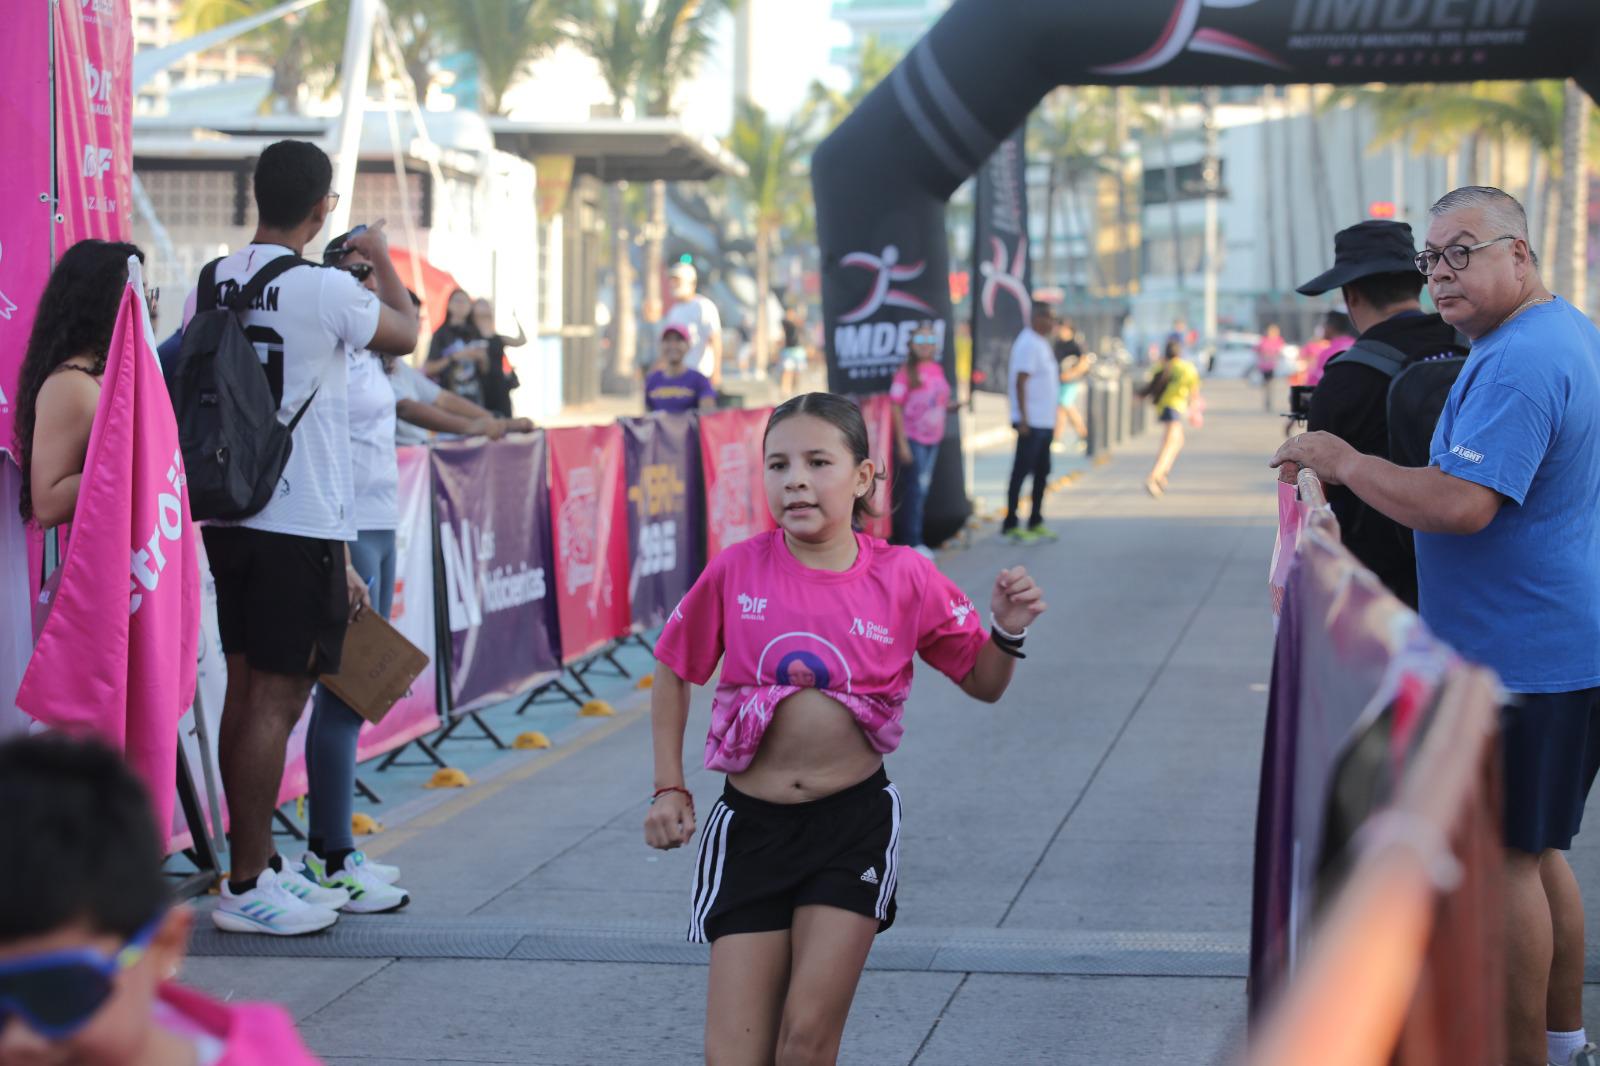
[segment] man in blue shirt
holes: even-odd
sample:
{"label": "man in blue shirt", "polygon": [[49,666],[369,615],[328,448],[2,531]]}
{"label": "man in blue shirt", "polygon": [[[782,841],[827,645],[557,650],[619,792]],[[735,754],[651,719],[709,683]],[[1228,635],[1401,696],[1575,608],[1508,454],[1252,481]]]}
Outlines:
{"label": "man in blue shirt", "polygon": [[1367,504],[1416,531],[1421,613],[1432,630],[1468,658],[1494,668],[1514,698],[1502,717],[1505,806],[1509,1066],[1600,1063],[1583,1030],[1584,919],[1578,885],[1564,855],[1579,827],[1586,796],[1600,766],[1600,451],[1600,332],[1579,311],[1544,288],[1529,244],[1525,213],[1514,198],[1498,190],[1470,186],[1450,193],[1433,206],[1425,250],[1417,258],[1442,317],[1474,341],[1471,355],[1452,391],[1432,440],[1430,467],[1408,470],[1356,452],[1337,438],[1314,432],[1285,443],[1273,461],[1289,479],[1298,466],[1308,467],[1329,483],[1345,485]]}

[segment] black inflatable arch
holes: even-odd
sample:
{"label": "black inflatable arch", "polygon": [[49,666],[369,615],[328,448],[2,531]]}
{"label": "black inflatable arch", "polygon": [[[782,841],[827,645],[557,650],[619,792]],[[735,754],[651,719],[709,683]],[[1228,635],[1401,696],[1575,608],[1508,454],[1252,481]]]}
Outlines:
{"label": "black inflatable arch", "polygon": [[[816,151],[813,162],[830,388],[840,392],[881,392],[904,354],[911,320],[951,320],[945,202],[1050,90],[1061,84],[1162,85],[1424,82],[1575,77],[1594,96],[1600,88],[1600,0],[957,0],[912,51]],[[969,516],[957,428],[952,418],[927,509],[927,534],[935,544],[955,533]],[[953,339],[947,330],[944,363],[954,377]]]}

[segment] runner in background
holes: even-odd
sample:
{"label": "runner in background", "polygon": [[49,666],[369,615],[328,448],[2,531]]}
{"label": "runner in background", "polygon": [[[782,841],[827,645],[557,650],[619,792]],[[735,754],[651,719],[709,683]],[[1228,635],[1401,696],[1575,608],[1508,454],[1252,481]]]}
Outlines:
{"label": "runner in background", "polygon": [[1302,364],[1304,368],[1304,384],[1315,387],[1320,381],[1327,363],[1335,356],[1349,349],[1355,343],[1354,328],[1349,315],[1342,311],[1334,310],[1327,313],[1323,326],[1323,334],[1327,341],[1309,356],[1302,355]]}
{"label": "runner in background", "polygon": [[1263,335],[1255,346],[1255,369],[1261,380],[1264,410],[1271,413],[1273,406],[1273,382],[1278,364],[1282,356],[1285,346],[1280,327],[1274,323],[1267,326]]}
{"label": "runner in background", "polygon": [[1169,340],[1165,347],[1163,364],[1154,373],[1144,392],[1153,402],[1159,413],[1158,417],[1164,428],[1164,437],[1155,463],[1144,484],[1150,495],[1158,498],[1164,494],[1171,470],[1185,443],[1184,422],[1191,414],[1191,406],[1200,394],[1200,376],[1195,366],[1183,356],[1183,349],[1178,342]]}
{"label": "runner in background", "polygon": [[697,829],[694,805],[682,771],[690,686],[705,684],[722,663],[704,765],[729,774],[721,799],[709,810],[701,838],[689,939],[712,944],[705,1050],[709,1063],[835,1062],[857,983],[875,936],[895,921],[902,817],[900,797],[884,771],[883,756],[899,746],[914,651],[980,701],[995,702],[1007,689],[1029,625],[1045,610],[1042,592],[1022,568],[1002,570],[994,583],[988,636],[971,601],[925,559],[857,532],[877,478],[861,413],[853,401],[812,392],[788,401],[771,414],[764,441],[767,502],[780,527],[719,554],[673,613],[656,648],[658,663],[652,695],[656,793],[645,826],[646,843],[661,850],[682,847]]}
{"label": "runner in background", "polygon": [[889,392],[899,464],[912,472],[903,497],[905,531],[908,545],[926,557],[932,559],[934,554],[923,542],[924,509],[941,443],[944,439],[947,414],[958,406],[951,398],[951,388],[939,359],[938,336],[935,322],[928,320],[918,324],[909,344],[907,362],[896,371]]}
{"label": "runner in background", "polygon": [[682,412],[699,409],[712,411],[716,404],[716,391],[704,374],[685,363],[691,344],[689,327],[669,321],[661,327],[659,347],[660,367],[647,375],[645,393],[646,412]]}
{"label": "runner in background", "polygon": [[0,747],[0,869],[14,871],[0,886],[0,1064],[72,1063],[78,1066],[145,1066],[192,1063],[231,1066],[313,1066],[318,1062],[304,1047],[287,1012],[277,1005],[214,1001],[176,982],[194,917],[189,907],[172,907],[161,863],[163,836],[158,834],[145,789],[116,754],[101,744],[48,735],[14,739]]}
{"label": "runner in background", "polygon": [[485,406],[484,384],[489,368],[489,344],[480,334],[472,318],[473,302],[469,294],[458,288],[451,293],[447,303],[447,321],[431,337],[424,372],[448,391],[477,405]]}
{"label": "runner in background", "polygon": [[807,368],[809,359],[799,319],[800,311],[791,308],[783,317],[782,326],[784,339],[780,357],[781,376],[780,381],[780,392],[786,398],[792,396],[800,387],[800,378]]}

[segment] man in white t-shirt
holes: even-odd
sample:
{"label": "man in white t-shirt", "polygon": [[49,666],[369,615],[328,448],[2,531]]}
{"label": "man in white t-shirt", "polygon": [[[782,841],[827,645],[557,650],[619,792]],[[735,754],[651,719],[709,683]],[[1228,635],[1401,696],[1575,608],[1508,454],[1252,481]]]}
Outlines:
{"label": "man in white t-shirt", "polygon": [[679,262],[669,270],[675,302],[662,321],[662,325],[677,324],[689,327],[690,348],[685,360],[686,365],[697,370],[711,381],[714,387],[720,389],[722,381],[723,342],[720,316],[714,303],[705,296],[696,294],[697,273],[692,264]]}
{"label": "man in white t-shirt", "polygon": [[[331,926],[349,894],[317,887],[276,855],[271,832],[288,737],[304,709],[315,677],[338,669],[346,625],[368,601],[366,584],[350,565],[347,543],[356,537],[348,407],[347,357],[354,348],[403,354],[416,348],[418,320],[404,285],[394,270],[380,223],[349,240],[375,267],[376,293],[365,290],[349,273],[305,263],[281,273],[241,317],[248,336],[255,344],[284,424],[304,408],[276,494],[261,512],[239,523],[207,525],[202,532],[216,587],[219,626],[229,680],[218,742],[220,769],[230,814],[231,869],[212,921],[227,931],[293,935]],[[281,141],[263,150],[253,179],[259,226],[250,244],[219,261],[213,276],[221,300],[281,255],[298,255],[323,227],[333,201],[331,164],[321,149],[307,142]]]}
{"label": "man in white t-shirt", "polygon": [[[1031,328],[1025,329],[1015,338],[1010,355],[1008,386],[1011,419],[1018,436],[1008,490],[1006,515],[1002,525],[1002,535],[1019,540],[1052,539],[1053,535],[1044,527],[1042,509],[1051,469],[1050,451],[1054,433],[1059,386],[1057,366],[1049,337],[1053,334],[1056,320],[1052,305],[1035,299],[1032,305]],[[1032,511],[1026,531],[1019,529],[1018,513],[1022,484],[1032,476]]]}

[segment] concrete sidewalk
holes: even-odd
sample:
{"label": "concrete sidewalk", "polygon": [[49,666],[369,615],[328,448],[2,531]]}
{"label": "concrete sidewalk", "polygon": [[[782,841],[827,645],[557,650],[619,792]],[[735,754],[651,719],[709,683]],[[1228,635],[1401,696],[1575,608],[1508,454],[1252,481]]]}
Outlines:
{"label": "concrete sidewalk", "polygon": [[[1036,627],[1010,695],[996,708],[975,704],[931,670],[919,669],[905,744],[888,762],[906,801],[899,923],[878,942],[845,1037],[842,1062],[937,1064],[1227,1062],[1242,1038],[1255,788],[1272,641],[1265,582],[1276,511],[1266,457],[1281,436],[1281,422],[1260,413],[1258,395],[1235,382],[1209,385],[1210,417],[1178,464],[1168,496],[1152,501],[1141,487],[1155,444],[1154,432],[1051,498],[1046,508],[1060,543],[1014,548],[985,526],[965,549],[944,552],[939,563],[982,604],[997,569],[1023,560],[1046,588],[1052,610]],[[481,771],[472,789],[429,800],[372,842],[368,853],[402,866],[415,903],[401,916],[344,919],[330,934],[291,942],[222,936],[202,921],[185,979],[221,997],[277,999],[292,1008],[310,1045],[332,1063],[700,1063],[706,950],[682,943],[693,853],[653,853],[640,837],[651,777],[646,694],[635,693],[612,718],[574,733],[548,753],[512,752]],[[722,783],[697,767],[709,698],[698,692],[689,732],[689,784],[706,811]]]}

